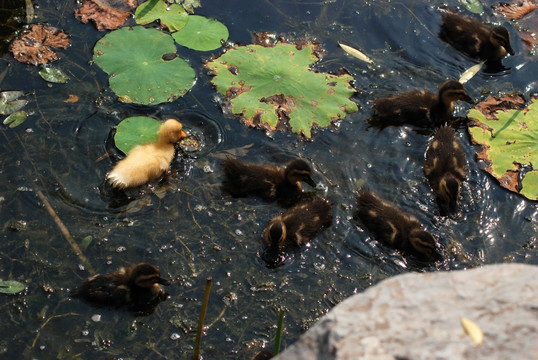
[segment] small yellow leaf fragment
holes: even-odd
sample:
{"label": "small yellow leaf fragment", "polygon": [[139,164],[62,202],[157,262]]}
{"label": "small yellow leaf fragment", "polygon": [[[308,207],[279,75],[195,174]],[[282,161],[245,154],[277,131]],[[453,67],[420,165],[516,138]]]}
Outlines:
{"label": "small yellow leaf fragment", "polygon": [[367,56],[360,51],[352,47],[338,42],[339,46],[347,53],[365,62],[369,63],[373,63],[373,61]]}
{"label": "small yellow leaf fragment", "polygon": [[461,76],[459,80],[460,83],[463,84],[474,77],[481,69],[484,64],[484,61],[480,63],[475,65],[467,69]]}
{"label": "small yellow leaf fragment", "polygon": [[479,326],[470,320],[464,317],[460,317],[461,324],[465,331],[470,337],[474,343],[479,344],[483,343],[483,335],[482,331]]}

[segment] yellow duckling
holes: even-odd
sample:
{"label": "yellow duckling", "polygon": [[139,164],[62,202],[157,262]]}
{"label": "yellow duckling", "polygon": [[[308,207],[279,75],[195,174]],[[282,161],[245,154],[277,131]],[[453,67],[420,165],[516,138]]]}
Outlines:
{"label": "yellow duckling", "polygon": [[434,128],[442,125],[448,121],[451,117],[454,109],[454,102],[460,100],[470,103],[475,102],[467,94],[462,84],[457,81],[449,80],[440,85],[437,96],[423,90],[412,91],[394,95],[384,98],[374,100],[373,110],[374,114],[369,121],[370,125],[382,129],[388,126],[397,126],[408,124],[423,128]]}
{"label": "yellow duckling", "polygon": [[92,304],[103,306],[113,306],[118,307],[128,305],[132,305],[139,307],[149,304],[158,297],[161,292],[159,284],[166,285],[170,285],[169,281],[161,277],[158,268],[151,264],[147,263],[140,263],[130,267],[124,267],[110,274],[98,274],[89,278],[79,287],[72,290],[69,296],[73,298],[79,298]]}
{"label": "yellow duckling", "polygon": [[274,217],[270,222],[264,233],[264,240],[267,244],[274,252],[278,252],[295,247],[300,247],[308,243],[323,226],[329,226],[332,221],[332,217],[331,213],[332,205],[327,199],[321,198],[316,198],[310,201],[303,202]]}
{"label": "yellow duckling", "polygon": [[178,121],[174,119],[167,119],[160,127],[158,133],[158,138],[156,142],[139,145],[131,149],[126,158],[118,162],[106,177],[113,187],[120,189],[130,188],[145,184],[151,181],[158,179],[162,174],[168,170],[175,154],[174,143],[187,136],[182,129],[182,124]]}
{"label": "yellow duckling", "polygon": [[510,36],[508,31],[505,27],[501,26],[488,27],[473,19],[467,18],[451,13],[447,13],[442,16],[442,25],[439,35],[440,39],[448,43],[454,48],[465,55],[476,60],[485,61],[488,66],[495,65],[501,65],[501,60],[508,52],[511,56],[515,54],[510,44]]}
{"label": "yellow duckling", "polygon": [[444,126],[435,131],[425,155],[425,163],[423,168],[425,175],[429,182],[433,190],[438,196],[442,206],[448,206],[451,212],[455,210],[462,183],[466,178],[467,167],[465,159],[465,154],[460,142],[457,138],[454,130],[450,127]]}
{"label": "yellow duckling", "polygon": [[300,182],[304,182],[313,187],[317,186],[311,177],[311,167],[303,160],[297,159],[290,162],[284,167],[280,167],[272,165],[261,165],[243,162],[229,156],[223,163],[222,167],[226,178],[222,186],[223,191],[235,197],[242,197],[252,195],[261,197],[268,200],[277,199],[291,203],[296,201],[301,193],[302,188]]}
{"label": "yellow duckling", "polygon": [[372,192],[367,190],[361,190],[357,196],[358,208],[357,215],[363,224],[375,237],[379,241],[386,246],[406,252],[416,256],[419,260],[431,262],[437,260],[443,260],[436,248],[436,240],[430,233],[422,229],[417,219],[388,203],[382,200]]}

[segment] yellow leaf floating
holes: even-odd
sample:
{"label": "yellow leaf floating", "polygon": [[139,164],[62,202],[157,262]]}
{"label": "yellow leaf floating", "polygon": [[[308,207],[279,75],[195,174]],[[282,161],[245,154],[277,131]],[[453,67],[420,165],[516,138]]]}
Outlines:
{"label": "yellow leaf floating", "polygon": [[365,62],[369,63],[373,63],[373,61],[367,56],[360,51],[352,47],[338,42],[339,46],[347,53]]}
{"label": "yellow leaf floating", "polygon": [[461,324],[465,331],[470,337],[474,343],[479,344],[483,343],[483,333],[479,326],[470,320],[464,317],[460,317]]}
{"label": "yellow leaf floating", "polygon": [[465,83],[476,75],[481,69],[484,64],[484,61],[480,63],[475,65],[467,69],[461,76],[459,80],[460,83],[463,84]]}

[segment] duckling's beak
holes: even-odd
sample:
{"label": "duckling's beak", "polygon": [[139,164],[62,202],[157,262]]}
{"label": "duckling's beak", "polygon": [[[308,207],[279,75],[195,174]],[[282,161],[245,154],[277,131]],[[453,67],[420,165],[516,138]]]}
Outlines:
{"label": "duckling's beak", "polygon": [[171,284],[169,280],[159,277],[158,279],[157,277],[157,282],[155,282],[166,286],[167,286]]}
{"label": "duckling's beak", "polygon": [[180,139],[186,138],[187,136],[187,135],[182,129],[180,132]]}
{"label": "duckling's beak", "polygon": [[309,185],[313,187],[316,187],[316,183],[314,182],[310,176],[306,178],[305,177],[304,182],[305,182]]}
{"label": "duckling's beak", "polygon": [[466,94],[464,94],[460,100],[464,101],[470,104],[475,104],[475,100]]}
{"label": "duckling's beak", "polygon": [[507,49],[506,47],[505,49],[509,55],[510,54],[512,56],[516,55],[515,54],[515,51],[509,46],[511,45],[507,45]]}

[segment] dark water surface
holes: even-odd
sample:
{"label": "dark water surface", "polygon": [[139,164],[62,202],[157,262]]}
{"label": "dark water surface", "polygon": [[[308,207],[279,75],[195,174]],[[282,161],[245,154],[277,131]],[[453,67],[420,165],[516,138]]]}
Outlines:
{"label": "dark water surface", "polygon": [[[339,122],[334,128],[317,131],[312,141],[306,143],[289,133],[277,133],[269,139],[262,131],[250,129],[222,113],[203,62],[221,51],[202,53],[180,48],[179,53],[197,70],[197,85],[185,96],[172,103],[150,107],[119,103],[108,87],[106,74],[90,62],[94,43],[105,34],[78,22],[73,16],[75,1],[35,1],[37,22],[46,22],[71,33],[72,47],[61,51],[62,59],[54,64],[72,77],[67,85],[46,84],[38,75],[36,67],[19,64],[6,52],[0,59],[0,73],[9,66],[0,88],[28,92],[30,116],[22,126],[11,129],[1,124],[0,219],[0,278],[25,282],[28,288],[23,295],[0,297],[3,322],[0,326],[0,355],[9,358],[85,358],[182,359],[191,357],[206,277],[214,279],[201,351],[205,359],[247,359],[262,346],[272,349],[279,307],[286,308],[284,347],[289,346],[318,319],[345,298],[391,276],[411,271],[440,271],[469,268],[500,262],[538,263],[536,244],[538,205],[503,189],[479,168],[464,125],[457,132],[465,146],[469,166],[468,179],[462,191],[461,212],[451,217],[442,216],[421,170],[428,138],[407,128],[390,128],[380,132],[365,129],[373,98],[415,88],[435,89],[444,79],[457,79],[473,62],[443,44],[435,37],[440,25],[439,1],[262,1],[204,0],[197,14],[216,18],[228,26],[232,42],[249,44],[253,32],[268,31],[321,42],[328,55],[315,66],[322,71],[337,71],[344,66],[354,77],[360,111]],[[333,226],[323,231],[303,250],[290,255],[284,266],[270,270],[260,258],[262,229],[281,208],[255,199],[231,199],[220,194],[220,160],[229,152],[250,161],[272,163],[299,156],[312,161],[318,195],[328,196],[335,204]],[[174,161],[175,176],[130,204],[119,206],[99,188],[113,163],[106,155],[111,129],[124,118],[135,115],[174,116],[202,137],[204,147],[197,153],[180,156]],[[43,192],[96,271],[109,273],[121,266],[146,261],[156,264],[173,283],[167,290],[170,296],[152,315],[135,317],[131,313],[91,307],[78,301],[68,300],[67,292],[89,275],[45,209],[36,192]],[[437,235],[445,249],[446,262],[435,267],[419,269],[396,252],[381,246],[353,222],[354,194],[360,181],[382,197],[415,214],[428,230]],[[510,29],[516,55],[505,59],[506,71],[493,75],[481,73],[465,85],[470,95],[478,100],[483,94],[516,91],[528,96],[535,92],[538,66],[509,22],[496,19],[487,6],[483,21],[502,23]],[[336,41],[362,49],[375,60],[371,67],[343,53]],[[464,116],[469,105],[460,103],[455,114]],[[74,104],[63,102],[72,93],[80,99]],[[448,7],[457,10],[458,1],[447,1]],[[12,3],[0,0],[0,9]]]}

